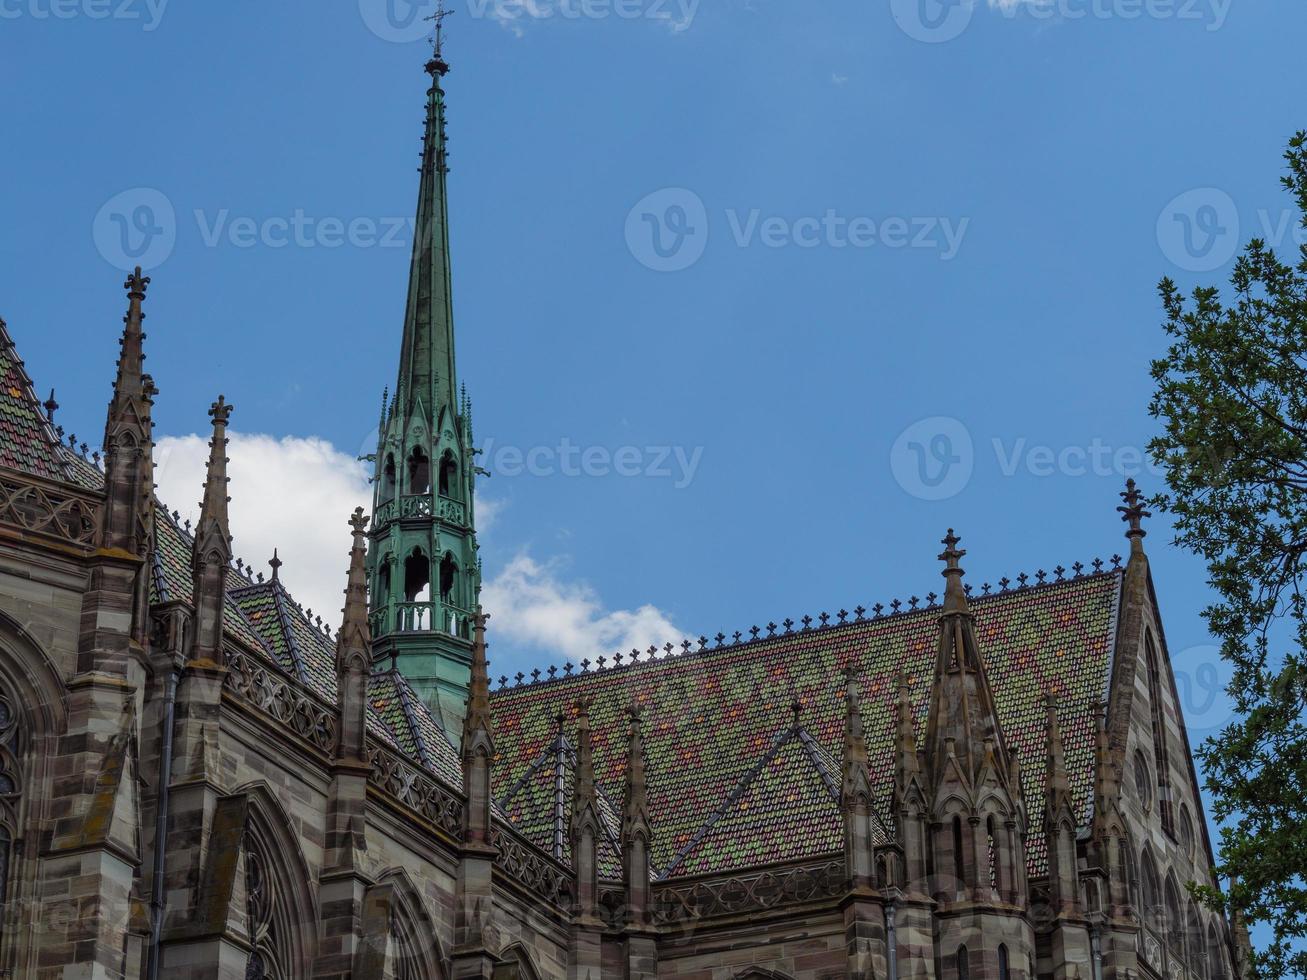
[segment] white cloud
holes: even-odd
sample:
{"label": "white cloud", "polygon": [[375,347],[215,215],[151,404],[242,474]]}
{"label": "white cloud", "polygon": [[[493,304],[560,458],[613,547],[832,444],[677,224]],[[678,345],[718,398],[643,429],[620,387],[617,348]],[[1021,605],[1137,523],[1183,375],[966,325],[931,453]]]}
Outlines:
{"label": "white cloud", "polygon": [[[371,495],[367,466],[324,440],[231,432],[229,445],[230,511],[234,553],[265,573],[275,547],[285,565],[280,575],[296,599],[335,626],[341,606],[351,541],[347,519],[359,505],[370,511]],[[208,437],[192,435],[160,439],[156,450],[157,480],[161,499],[192,521],[198,516],[208,456]]]}
{"label": "white cloud", "polygon": [[[336,626],[347,572],[350,537],[347,519],[357,506],[370,510],[369,467],[321,438],[298,438],[231,432],[229,445],[230,511],[234,553],[264,572],[275,547],[285,563],[280,576],[297,601]],[[492,630],[500,647],[550,659],[581,661],[679,638],[682,634],[662,611],[647,605],[635,610],[607,610],[591,585],[564,579],[560,563],[541,563],[521,553],[483,586],[482,604],[493,615]],[[207,437],[191,435],[161,438],[156,449],[156,479],[161,499],[192,521],[198,516],[209,450]],[[508,502],[477,497],[477,523],[483,538]]]}
{"label": "white cloud", "polygon": [[483,587],[482,606],[492,614],[492,631],[497,638],[519,648],[527,648],[558,655],[574,663],[633,649],[645,650],[649,644],[679,639],[683,634],[662,610],[648,604],[633,610],[606,610],[595,590],[585,582],[567,581],[560,575],[560,562],[542,563],[521,552]]}

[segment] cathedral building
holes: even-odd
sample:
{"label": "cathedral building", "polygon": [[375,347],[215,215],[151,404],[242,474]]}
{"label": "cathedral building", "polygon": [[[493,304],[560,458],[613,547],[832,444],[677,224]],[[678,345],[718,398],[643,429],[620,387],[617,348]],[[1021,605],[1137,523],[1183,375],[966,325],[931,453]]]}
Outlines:
{"label": "cathedral building", "polygon": [[132,273],[101,456],[66,440],[26,374],[7,327],[0,335],[0,974],[38,980],[387,978],[457,980],[734,980],[740,978],[899,980],[1223,980],[1244,974],[1247,936],[1188,897],[1187,882],[1213,883],[1213,855],[1146,552],[1143,498],[1133,483],[1121,494],[1127,555],[971,587],[957,533],[943,535],[939,591],[904,603],[822,611],[727,635],[719,633],[511,677],[490,677],[474,510],[477,454],[470,399],[456,381],[446,198],[443,59],[432,59],[417,227],[396,385],[379,419],[373,510],[339,518],[343,617],[327,625],[298,606],[275,558],[267,575],[232,559],[226,438],[234,407],[216,397],[200,521],[184,524],[154,493],[152,408],[161,391],[143,370],[148,277]]}

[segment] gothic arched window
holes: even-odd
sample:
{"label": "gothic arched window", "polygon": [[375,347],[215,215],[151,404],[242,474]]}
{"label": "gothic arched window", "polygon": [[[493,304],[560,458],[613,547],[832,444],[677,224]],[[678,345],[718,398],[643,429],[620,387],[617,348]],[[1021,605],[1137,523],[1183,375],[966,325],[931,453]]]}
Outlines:
{"label": "gothic arched window", "polygon": [[1008,949],[1005,944],[1000,944],[998,948],[998,972],[999,980],[1010,980],[1010,969]]}
{"label": "gothic arched window", "polygon": [[440,595],[443,602],[458,605],[456,590],[458,565],[452,554],[447,552],[441,560],[440,569]]}
{"label": "gothic arched window", "polygon": [[1169,947],[1183,959],[1184,953],[1184,933],[1179,894],[1173,875],[1168,875],[1164,889],[1167,935]]}
{"label": "gothic arched window", "polygon": [[271,863],[261,843],[248,828],[242,840],[242,853],[245,869],[247,927],[252,950],[247,963],[246,980],[281,980],[289,976],[283,950],[279,949],[277,913],[279,900]]}
{"label": "gothic arched window", "polygon": [[965,864],[963,852],[963,836],[962,823],[960,817],[954,816],[952,822],[952,841],[954,870],[956,878],[955,890],[962,890],[965,879]]}
{"label": "gothic arched window", "polygon": [[1173,838],[1175,833],[1169,777],[1170,770],[1167,732],[1163,707],[1159,663],[1151,634],[1146,637],[1146,659],[1156,776],[1158,808],[1163,828]]}
{"label": "gothic arched window", "polygon": [[967,948],[964,944],[958,948],[956,956],[956,968],[958,980],[969,980],[969,956]]}
{"label": "gothic arched window", "polygon": [[428,494],[431,489],[431,468],[430,459],[426,452],[420,447],[414,447],[410,454],[408,461],[408,493],[412,495]]}
{"label": "gothic arched window", "polygon": [[393,453],[387,453],[382,474],[381,501],[386,502],[392,500],[396,496],[397,476],[395,459]]}
{"label": "gothic arched window", "polygon": [[404,591],[407,602],[426,601],[421,598],[430,585],[430,561],[420,548],[415,547],[405,560],[405,576]]}
{"label": "gothic arched window", "polygon": [[1225,969],[1225,963],[1216,929],[1210,922],[1207,928],[1206,948],[1207,958],[1207,976],[1212,980],[1225,980],[1227,973]]}
{"label": "gothic arched window", "polygon": [[7,695],[0,693],[0,941],[3,941],[3,925],[10,918],[8,907],[11,897],[10,880],[13,861],[13,843],[18,834],[19,803],[23,785],[21,759],[23,754],[21,725],[12,703]]}
{"label": "gothic arched window", "polygon": [[455,496],[453,491],[457,487],[458,465],[452,450],[446,450],[442,455],[439,468],[439,493],[443,496],[450,497]]}
{"label": "gothic arched window", "polygon": [[1151,853],[1145,852],[1142,862],[1141,884],[1142,918],[1146,925],[1156,932],[1161,932],[1161,893],[1160,884]]}
{"label": "gothic arched window", "polygon": [[999,890],[999,846],[995,837],[995,827],[993,827],[993,817],[989,817],[988,821],[985,821],[985,841],[988,845],[989,851],[989,887],[995,891]]}

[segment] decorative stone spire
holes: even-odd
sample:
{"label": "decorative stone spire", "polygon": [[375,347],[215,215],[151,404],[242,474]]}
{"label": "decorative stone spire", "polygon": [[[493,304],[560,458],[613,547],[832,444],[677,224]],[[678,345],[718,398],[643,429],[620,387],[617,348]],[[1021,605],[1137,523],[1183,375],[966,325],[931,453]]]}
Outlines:
{"label": "decorative stone spire", "polygon": [[621,836],[623,868],[627,893],[627,926],[639,929],[649,926],[651,909],[650,868],[650,849],[652,842],[652,831],[648,811],[646,771],[642,720],[638,708],[632,707],[628,713],[629,721],[623,822]]}
{"label": "decorative stone spire", "polygon": [[339,757],[357,760],[363,760],[367,702],[367,683],[370,670],[371,638],[367,615],[366,553],[366,531],[368,520],[360,506],[349,521],[353,534],[353,542],[346,588],[342,627],[337,640],[336,659],[341,715]]}
{"label": "decorative stone spire", "polygon": [[898,680],[898,696],[896,718],[896,780],[900,787],[905,787],[908,781],[920,773],[920,764],[913,717],[910,688],[906,674],[901,673]]}
{"label": "decorative stone spire", "polygon": [[369,520],[361,507],[357,507],[349,521],[353,534],[353,542],[343,610],[343,623],[337,646],[337,669],[342,670],[347,669],[351,658],[361,658],[361,665],[365,673],[369,670],[370,635],[367,612],[366,549],[366,531]]}
{"label": "decorative stone spire", "polygon": [[[108,409],[104,441],[106,510],[101,532],[103,548],[143,556],[150,550],[152,539],[153,486],[152,429],[151,411],[156,390],[143,368],[145,357],[142,306],[150,281],[138,267],[123,285],[128,292],[129,307],[125,316],[113,396]],[[52,392],[46,407],[52,416],[51,404],[58,408]]]}
{"label": "decorative stone spire", "polygon": [[947,549],[938,557],[945,562],[946,593],[939,625],[939,641],[926,744],[932,763],[932,774],[937,781],[943,770],[947,741],[952,740],[968,779],[975,779],[990,753],[1005,782],[1010,759],[998,723],[993,694],[974,631],[974,621],[962,582],[960,559],[967,553],[956,546],[961,542],[951,528],[943,541]]}
{"label": "decorative stone spire", "polygon": [[572,864],[577,877],[577,916],[587,922],[595,918],[598,900],[598,847],[601,830],[595,782],[590,719],[588,702],[584,698],[577,703],[576,760],[572,803],[571,838]]}
{"label": "decorative stone spire", "polygon": [[466,798],[464,841],[469,846],[488,847],[491,822],[491,766],[495,753],[492,716],[490,711],[487,648],[485,637],[488,616],[478,608],[474,618],[474,636],[468,700],[464,717],[462,737],[462,758],[464,774],[464,790]]}
{"label": "decorative stone spire", "polygon": [[1048,842],[1049,858],[1049,881],[1051,896],[1055,908],[1061,911],[1073,910],[1078,903],[1076,842],[1076,820],[1065,763],[1065,756],[1058,718],[1057,698],[1050,692],[1046,697],[1047,726],[1046,731],[1045,813],[1044,824]]}
{"label": "decorative stone spire", "polygon": [[1045,795],[1046,803],[1050,812],[1061,810],[1064,805],[1070,807],[1070,785],[1065,766],[1065,755],[1058,717],[1057,697],[1050,692],[1046,696],[1046,756]]}
{"label": "decorative stone spire", "polygon": [[204,494],[199,522],[195,530],[192,563],[194,585],[195,623],[192,661],[222,663],[222,632],[226,590],[225,583],[232,556],[228,509],[229,502],[226,449],[228,445],[227,430],[232,408],[221,394],[210,410],[213,428]]}
{"label": "decorative stone spire", "polygon": [[1142,520],[1153,515],[1146,509],[1143,494],[1139,491],[1135,479],[1129,478],[1126,484],[1126,490],[1120,494],[1124,505],[1117,508],[1128,525],[1126,536],[1130,541],[1132,557],[1143,552],[1143,539],[1147,533],[1142,527]]}
{"label": "decorative stone spire", "polygon": [[870,888],[873,877],[873,847],[871,834],[872,792],[869,765],[869,755],[865,738],[859,687],[854,671],[851,666],[845,673],[846,701],[846,720],[842,771],[841,806],[844,828],[846,871],[854,889]]}
{"label": "decorative stone spire", "polygon": [[957,546],[961,539],[955,535],[951,527],[942,543],[946,546],[944,552],[938,557],[947,564],[942,574],[946,580],[944,604],[944,612],[969,612],[969,604],[961,580],[964,573],[960,565],[960,559],[968,553],[964,550],[959,550]]}

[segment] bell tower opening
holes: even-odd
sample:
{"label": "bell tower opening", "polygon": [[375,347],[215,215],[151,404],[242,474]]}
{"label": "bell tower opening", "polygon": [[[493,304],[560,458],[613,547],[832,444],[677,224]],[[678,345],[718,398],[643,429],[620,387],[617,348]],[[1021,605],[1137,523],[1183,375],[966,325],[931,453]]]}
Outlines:
{"label": "bell tower opening", "polygon": [[431,487],[431,470],[430,459],[426,452],[420,447],[414,447],[408,459],[408,494],[413,495],[421,495],[430,493]]}

